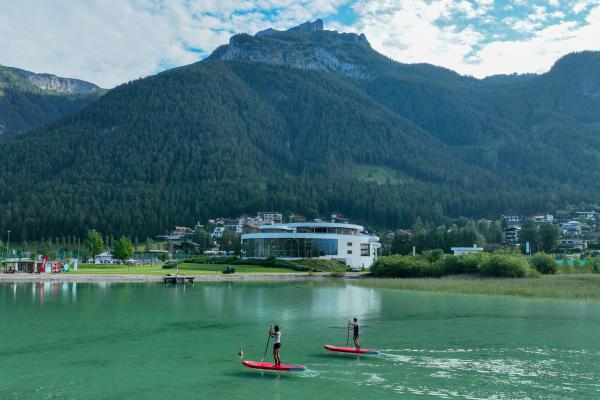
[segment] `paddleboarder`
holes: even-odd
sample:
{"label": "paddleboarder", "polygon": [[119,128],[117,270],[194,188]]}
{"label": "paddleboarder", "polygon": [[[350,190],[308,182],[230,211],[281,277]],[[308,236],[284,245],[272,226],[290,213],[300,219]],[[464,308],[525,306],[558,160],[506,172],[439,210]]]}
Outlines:
{"label": "paddleboarder", "polygon": [[360,333],[360,328],[358,320],[355,316],[352,321],[349,321],[348,326],[348,330],[352,329],[353,331],[353,339],[355,346],[356,349],[360,349],[359,337]]}
{"label": "paddleboarder", "polygon": [[278,367],[281,363],[281,362],[279,354],[281,346],[281,333],[280,329],[278,325],[275,325],[273,330],[269,330],[269,336],[273,338],[274,339],[273,354],[276,367],[277,365]]}

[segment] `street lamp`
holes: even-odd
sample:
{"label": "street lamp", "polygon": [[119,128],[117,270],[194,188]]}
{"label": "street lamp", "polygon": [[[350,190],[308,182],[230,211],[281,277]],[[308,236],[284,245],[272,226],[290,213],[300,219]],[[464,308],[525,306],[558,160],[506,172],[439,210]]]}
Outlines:
{"label": "street lamp", "polygon": [[6,258],[8,259],[10,254],[9,251],[10,236],[10,232],[12,231],[8,230],[7,232],[8,236],[7,241],[7,254]]}

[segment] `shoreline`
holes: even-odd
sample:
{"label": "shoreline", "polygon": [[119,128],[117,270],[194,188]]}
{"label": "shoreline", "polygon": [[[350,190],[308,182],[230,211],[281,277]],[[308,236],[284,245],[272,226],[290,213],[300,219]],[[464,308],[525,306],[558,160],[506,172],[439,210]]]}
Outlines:
{"label": "shoreline", "polygon": [[[14,274],[0,274],[0,284],[7,283],[61,282],[95,283],[104,282],[131,283],[162,283],[165,275],[135,274],[39,274],[18,273]],[[184,275],[187,276],[193,276],[195,282],[243,281],[302,281],[336,279],[358,279],[363,273],[347,273],[341,277],[333,277],[328,273],[316,273],[312,274],[304,273],[241,273],[239,274],[204,274]]]}

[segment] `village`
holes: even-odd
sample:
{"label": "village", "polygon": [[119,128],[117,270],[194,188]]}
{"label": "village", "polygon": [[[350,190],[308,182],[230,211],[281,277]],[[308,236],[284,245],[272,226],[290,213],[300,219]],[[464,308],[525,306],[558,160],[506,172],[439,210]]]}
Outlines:
{"label": "village", "polygon": [[[102,265],[158,265],[170,260],[184,260],[194,256],[215,257],[265,258],[272,257],[286,259],[315,258],[337,260],[353,270],[368,269],[378,256],[404,252],[408,254],[434,249],[433,245],[413,245],[403,251],[394,247],[394,242],[401,236],[410,238],[418,234],[412,229],[401,229],[390,231],[371,231],[360,225],[354,224],[341,213],[333,212],[326,218],[309,220],[300,213],[269,211],[241,215],[236,218],[216,217],[190,227],[177,226],[169,232],[161,233],[140,243],[138,239],[128,240],[131,245],[125,257],[112,254],[119,241],[109,236],[100,237],[103,243],[99,252],[90,251],[85,239],[67,237],[44,240],[40,243],[16,244],[10,247],[10,230],[5,244],[1,244],[2,271],[7,272],[64,272],[77,269],[81,264]],[[486,241],[479,237],[455,239],[448,250],[455,254],[512,249],[529,256],[539,251],[555,254],[558,263],[583,259],[588,252],[593,252],[599,248],[598,235],[600,213],[595,211],[577,211],[559,218],[547,213],[525,216],[512,212],[503,213],[498,220],[479,220],[477,224],[500,225],[502,238]],[[544,242],[531,237],[543,226],[550,228],[552,245],[539,245]],[[451,234],[453,227],[445,229]]]}

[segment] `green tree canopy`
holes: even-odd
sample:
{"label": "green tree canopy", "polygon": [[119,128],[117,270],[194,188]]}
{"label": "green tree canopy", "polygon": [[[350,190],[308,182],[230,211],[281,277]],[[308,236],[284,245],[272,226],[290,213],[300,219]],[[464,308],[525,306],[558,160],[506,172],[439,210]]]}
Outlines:
{"label": "green tree canopy", "polygon": [[134,248],[133,244],[129,238],[122,235],[118,240],[114,241],[112,252],[113,257],[121,261],[124,261],[133,257],[134,252]]}
{"label": "green tree canopy", "polygon": [[84,242],[84,246],[88,254],[93,258],[95,263],[95,257],[103,251],[104,251],[105,247],[102,237],[100,233],[94,230],[89,230],[86,239]]}

